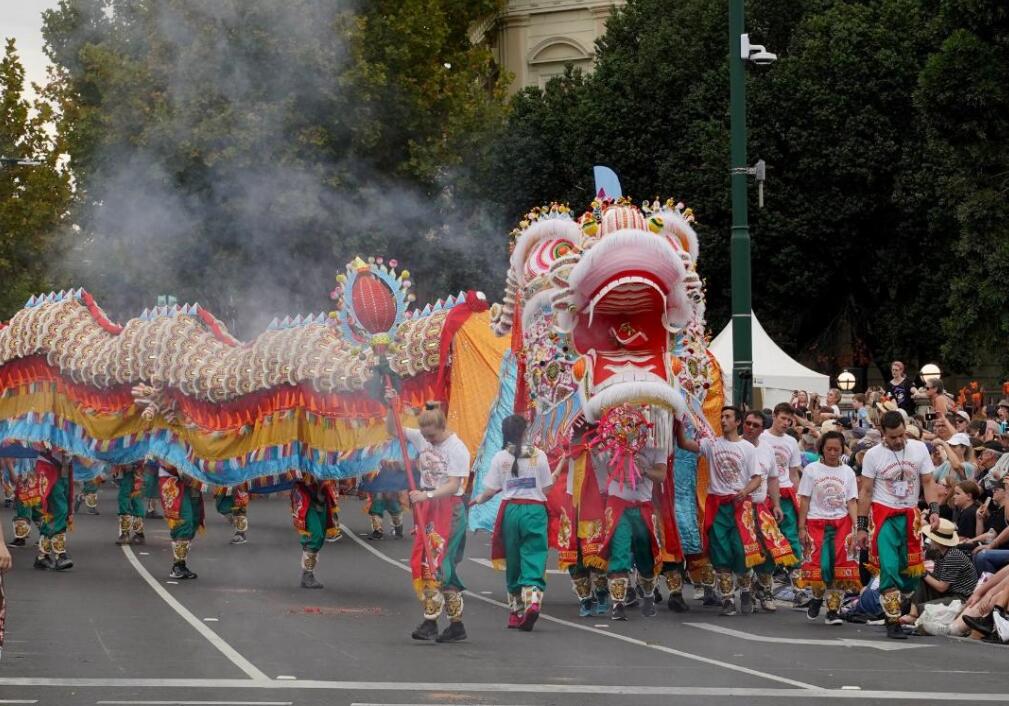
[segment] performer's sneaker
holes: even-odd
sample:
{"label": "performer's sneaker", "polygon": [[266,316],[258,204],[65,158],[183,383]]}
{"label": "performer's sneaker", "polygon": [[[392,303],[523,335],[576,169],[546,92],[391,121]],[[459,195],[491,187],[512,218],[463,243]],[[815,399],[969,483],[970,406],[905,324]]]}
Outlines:
{"label": "performer's sneaker", "polygon": [[626,599],[624,603],[625,607],[630,608],[636,607],[640,605],[640,587],[636,587],[628,590]]}
{"label": "performer's sneaker", "polygon": [[54,565],[52,559],[47,555],[42,556],[36,556],[34,562],[33,567],[37,569],[44,570],[52,569]]}
{"label": "performer's sneaker", "polygon": [[438,637],[438,628],[436,620],[425,619],[413,632],[411,636],[414,640],[432,640]]}
{"label": "performer's sneaker", "polygon": [[722,610],[720,611],[720,615],[725,616],[733,616],[737,615],[737,611],[734,599],[730,598],[726,598],[721,602]]}
{"label": "performer's sneaker", "polygon": [[588,617],[592,617],[595,613],[594,609],[595,607],[594,600],[591,598],[586,598],[579,601],[579,617],[585,618]]}
{"label": "performer's sneaker", "polygon": [[61,553],[56,556],[52,566],[53,570],[58,571],[68,570],[74,566],[73,562],[66,553]]}
{"label": "performer's sneaker", "polygon": [[723,604],[716,595],[713,587],[705,586],[703,589],[703,593],[702,606],[720,606]]}
{"label": "performer's sneaker", "polygon": [[146,541],[145,534],[142,532],[136,532],[131,539],[130,543],[134,545],[145,545]]}
{"label": "performer's sneaker", "polygon": [[188,580],[197,578],[197,574],[188,569],[185,562],[176,562],[173,566],[168,578],[179,580]]}
{"label": "performer's sneaker", "polygon": [[611,603],[609,593],[604,591],[597,591],[594,611],[596,616],[603,616],[609,613],[611,608]]}
{"label": "performer's sneaker", "polygon": [[759,604],[760,610],[767,612],[774,612],[778,609],[773,598],[766,595],[759,598]]}
{"label": "performer's sneaker", "polygon": [[153,509],[149,509],[146,513],[146,519],[164,519],[162,514]]}
{"label": "performer's sneaker", "polygon": [[244,532],[235,532],[235,533],[231,540],[230,539],[230,544],[234,545],[243,544],[247,542],[246,536]]}
{"label": "performer's sneaker", "polygon": [[130,539],[128,535],[124,533],[120,533],[116,540],[116,545],[123,545],[130,544]]}
{"label": "performer's sneaker", "polygon": [[27,545],[26,539],[22,537],[18,537],[20,538],[15,538],[8,542],[7,546],[14,548],[21,548]]}
{"label": "performer's sneaker", "polygon": [[741,591],[740,596],[740,612],[745,615],[753,614],[754,610],[754,601],[752,591]]}
{"label": "performer's sneaker", "polygon": [[401,525],[394,525],[392,529],[394,538],[398,539],[402,539],[404,535],[403,526]]}
{"label": "performer's sneaker", "polygon": [[667,606],[672,612],[681,613],[689,611],[689,607],[681,593],[671,593],[667,602]]}
{"label": "performer's sneaker", "polygon": [[654,596],[650,594],[641,598],[641,604],[640,611],[643,617],[649,618],[654,617],[657,615],[655,604]]}
{"label": "performer's sneaker", "polygon": [[841,625],[845,622],[837,611],[828,611],[825,618],[825,624],[830,625]]}
{"label": "performer's sneaker", "polygon": [[809,620],[816,620],[819,616],[823,600],[814,598],[809,601],[806,611],[806,615]]}
{"label": "performer's sneaker", "polygon": [[535,624],[539,616],[540,608],[538,604],[532,604],[526,609],[518,629],[528,632],[532,631]]}
{"label": "performer's sneaker", "polygon": [[462,620],[457,622],[450,622],[448,627],[435,639],[436,642],[441,643],[461,641],[468,639]]}
{"label": "performer's sneaker", "polygon": [[317,580],[313,571],[302,570],[301,587],[307,589],[320,589],[324,588],[323,584]]}
{"label": "performer's sneaker", "polygon": [[619,603],[615,603],[612,608],[611,620],[616,621],[626,621],[627,617],[625,611],[625,606]]}
{"label": "performer's sneaker", "polygon": [[374,529],[367,537],[367,539],[372,540],[382,540],[384,537],[384,532],[378,529]]}
{"label": "performer's sneaker", "polygon": [[894,639],[905,640],[909,637],[901,625],[896,622],[892,623],[888,622],[886,624],[887,637]]}
{"label": "performer's sneaker", "polygon": [[522,614],[515,612],[510,612],[509,614],[507,626],[508,629],[515,629],[519,628],[522,622]]}
{"label": "performer's sneaker", "polygon": [[100,515],[100,513],[97,507],[92,507],[90,506],[86,508],[87,512],[87,514],[94,515]]}
{"label": "performer's sneaker", "polygon": [[79,512],[80,508],[84,501],[84,497],[82,493],[75,496],[74,505],[74,512],[75,514]]}

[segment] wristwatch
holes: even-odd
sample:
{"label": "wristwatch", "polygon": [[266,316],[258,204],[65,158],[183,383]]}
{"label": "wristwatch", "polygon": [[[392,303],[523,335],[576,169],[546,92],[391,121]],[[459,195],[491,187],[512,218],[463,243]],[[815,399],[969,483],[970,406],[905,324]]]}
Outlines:
{"label": "wristwatch", "polygon": [[431,491],[426,491],[425,494],[427,499],[433,499],[433,492]]}

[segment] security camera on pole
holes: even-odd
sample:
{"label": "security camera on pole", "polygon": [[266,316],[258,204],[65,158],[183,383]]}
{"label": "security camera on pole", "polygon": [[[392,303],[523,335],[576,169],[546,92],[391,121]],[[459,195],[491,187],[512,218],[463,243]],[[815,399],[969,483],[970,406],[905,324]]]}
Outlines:
{"label": "security camera on pole", "polygon": [[767,51],[763,46],[750,44],[749,35],[744,32],[744,0],[729,0],[730,139],[732,229],[730,250],[732,291],[733,375],[732,379],[734,404],[752,404],[752,357],[751,261],[747,206],[747,177],[752,174],[758,178],[762,195],[764,165],[762,161],[752,170],[747,164],[747,139],[745,117],[745,61],[751,61],[758,65],[768,65],[777,59],[776,55]]}

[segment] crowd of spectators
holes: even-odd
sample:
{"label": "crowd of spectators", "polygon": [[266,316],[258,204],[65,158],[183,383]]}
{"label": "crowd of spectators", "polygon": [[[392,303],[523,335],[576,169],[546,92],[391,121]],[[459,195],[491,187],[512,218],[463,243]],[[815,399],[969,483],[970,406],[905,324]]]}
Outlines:
{"label": "crowd of spectators", "polygon": [[[864,453],[881,441],[879,419],[886,411],[898,411],[905,417],[907,437],[924,441],[931,455],[941,503],[939,529],[931,530],[923,522],[927,572],[915,594],[906,599],[904,622],[923,632],[963,635],[994,641],[1009,642],[1009,527],[1006,516],[1006,501],[1009,496],[1009,399],[1001,399],[997,404],[974,410],[959,409],[939,380],[931,380],[917,390],[898,361],[891,366],[892,379],[886,384],[849,397],[843,406],[841,390],[831,389],[825,397],[797,390],[790,399],[795,412],[791,433],[799,442],[804,464],[817,460],[816,440],[827,431],[841,431],[845,439],[844,461],[859,474]],[[866,587],[860,597],[851,596],[845,613],[855,622],[866,622],[882,618],[877,592],[873,595],[872,575],[862,572]],[[959,613],[930,621],[926,605],[962,606]]]}

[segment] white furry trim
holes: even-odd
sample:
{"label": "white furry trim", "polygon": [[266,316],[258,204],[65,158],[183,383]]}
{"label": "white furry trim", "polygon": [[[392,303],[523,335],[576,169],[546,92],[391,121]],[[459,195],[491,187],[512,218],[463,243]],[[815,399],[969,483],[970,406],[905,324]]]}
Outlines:
{"label": "white furry trim", "polygon": [[531,249],[542,240],[552,238],[560,238],[569,239],[577,248],[582,236],[580,226],[573,221],[565,218],[548,218],[534,222],[516,242],[510,261],[510,267],[520,284],[524,286],[524,275],[525,263]]}
{"label": "white furry trim", "polygon": [[686,239],[688,246],[688,251],[692,260],[696,263],[699,253],[699,247],[697,234],[689,223],[680,212],[669,209],[664,209],[657,214],[663,219],[663,224],[662,234],[668,237],[676,238],[678,242],[682,239]]}
{"label": "white furry trim", "polygon": [[626,403],[651,405],[668,409],[677,414],[682,414],[687,408],[679,384],[675,380],[672,384],[655,381],[629,382],[614,385],[591,395],[584,403],[583,412],[587,420],[595,423],[604,410]]}

